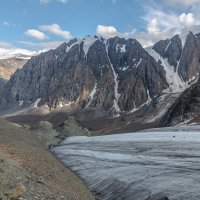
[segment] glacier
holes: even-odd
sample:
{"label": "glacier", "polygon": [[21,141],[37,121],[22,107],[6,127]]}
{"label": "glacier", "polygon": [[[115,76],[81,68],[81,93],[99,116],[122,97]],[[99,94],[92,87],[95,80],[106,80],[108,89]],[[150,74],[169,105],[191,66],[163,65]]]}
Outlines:
{"label": "glacier", "polygon": [[141,132],[103,136],[89,137],[83,136],[66,138],[61,145],[52,149],[52,151],[61,162],[82,178],[89,188],[97,195],[98,199],[107,200],[144,200],[154,195],[160,194],[172,200],[199,200],[200,194],[199,186],[200,184],[200,132],[200,126],[182,126],[170,128],[154,129]]}

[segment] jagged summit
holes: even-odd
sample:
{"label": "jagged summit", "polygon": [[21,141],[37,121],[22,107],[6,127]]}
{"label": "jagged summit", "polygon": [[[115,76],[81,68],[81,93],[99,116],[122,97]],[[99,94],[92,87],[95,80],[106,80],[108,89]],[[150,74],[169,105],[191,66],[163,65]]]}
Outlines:
{"label": "jagged summit", "polygon": [[1,104],[18,104],[22,106],[24,102],[29,102],[36,107],[44,105],[53,108],[61,107],[67,105],[75,105],[82,109],[91,109],[110,113],[116,115],[120,113],[132,113],[139,109],[144,105],[148,105],[153,100],[157,99],[164,93],[174,93],[183,91],[198,79],[200,54],[199,55],[200,40],[198,36],[189,32],[183,48],[181,38],[177,35],[169,39],[160,41],[151,48],[144,49],[140,43],[134,39],[126,39],[121,37],[117,37],[106,39],[96,36],[88,36],[78,39],[73,39],[66,43],[61,44],[57,49],[42,53],[33,57],[25,64],[23,68],[17,71],[5,85],[3,94],[1,100]]}

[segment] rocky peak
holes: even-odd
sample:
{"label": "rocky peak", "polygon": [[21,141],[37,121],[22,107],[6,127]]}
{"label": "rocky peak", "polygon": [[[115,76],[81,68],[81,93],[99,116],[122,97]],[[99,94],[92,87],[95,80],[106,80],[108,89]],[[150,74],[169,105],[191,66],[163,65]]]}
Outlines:
{"label": "rocky peak", "polygon": [[179,92],[183,91],[191,85],[192,83],[196,82],[199,76],[200,65],[199,61],[200,59],[200,50],[199,35],[195,35],[191,32],[188,32],[177,35],[170,39],[160,41],[151,48],[146,50],[164,67],[166,73],[166,77],[167,81],[170,86],[168,92]]}
{"label": "rocky peak", "polygon": [[117,37],[106,40],[101,38],[88,36],[84,38],[71,40],[69,43],[64,43],[54,50],[51,50],[34,57],[27,62],[22,69],[16,71],[4,88],[4,94],[1,100],[2,103],[16,103],[24,101],[28,101],[32,103],[37,102],[37,106],[47,105],[51,108],[61,107],[65,105],[74,104],[78,104],[81,109],[94,109],[108,111],[112,113],[118,113],[123,111],[130,112],[147,102],[152,98],[161,94],[163,90],[167,88],[168,84],[165,77],[165,72],[162,66],[152,57],[148,54],[136,40],[130,39],[126,39]]}
{"label": "rocky peak", "polygon": [[159,53],[165,60],[166,58],[170,66],[173,66],[175,72],[178,66],[182,51],[182,47],[181,38],[180,40],[179,35],[175,35],[173,38],[165,40],[162,40],[155,44],[152,49]]}
{"label": "rocky peak", "polygon": [[200,64],[200,39],[197,34],[197,36],[196,36],[191,32],[190,31],[186,38],[184,47],[182,52],[181,59],[180,59],[178,71],[179,75],[183,81],[190,81],[195,78],[199,74]]}
{"label": "rocky peak", "polygon": [[138,41],[134,39],[127,39],[119,37],[115,37],[107,40],[96,36],[89,36],[82,38],[72,40],[59,46],[57,49],[46,52],[32,58],[26,63],[22,69],[17,70],[11,78],[5,85],[1,100],[1,104],[19,104],[19,102],[29,102],[36,107],[46,105],[51,109],[66,106],[76,105],[79,109],[86,110],[90,109],[100,112],[106,112],[116,115],[120,113],[133,113],[145,105],[149,104],[153,100],[158,98],[164,92],[170,93],[181,92],[185,89],[198,78],[200,54],[199,48],[200,46],[200,35],[195,35],[190,32],[185,40],[181,36],[177,35],[170,39],[164,40],[157,43],[150,49],[144,49]]}

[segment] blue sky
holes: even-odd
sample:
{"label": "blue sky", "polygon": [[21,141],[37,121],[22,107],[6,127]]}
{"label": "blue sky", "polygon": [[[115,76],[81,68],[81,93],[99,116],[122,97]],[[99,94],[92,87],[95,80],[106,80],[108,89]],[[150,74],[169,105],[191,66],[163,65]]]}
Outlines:
{"label": "blue sky", "polygon": [[189,28],[195,25],[199,25],[199,10],[200,0],[127,0],[1,0],[0,3],[1,10],[0,15],[0,48],[22,48],[32,50],[47,49],[54,48],[63,41],[67,41],[74,37],[81,37],[87,35],[100,35],[107,38],[117,35],[136,38],[145,46],[151,45],[157,40],[166,38],[170,35],[178,33],[185,28]]}

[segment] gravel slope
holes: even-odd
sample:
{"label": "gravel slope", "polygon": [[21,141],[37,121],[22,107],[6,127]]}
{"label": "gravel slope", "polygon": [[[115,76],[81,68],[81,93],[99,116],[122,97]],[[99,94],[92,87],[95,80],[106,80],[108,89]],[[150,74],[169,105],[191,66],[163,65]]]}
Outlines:
{"label": "gravel slope", "polygon": [[45,149],[45,145],[35,136],[26,130],[16,125],[7,122],[3,120],[0,120],[0,199],[16,199],[20,197],[25,200],[39,199],[58,200],[62,199],[67,200],[94,200],[95,198],[89,190],[78,177],[61,165],[54,157],[54,156]]}

